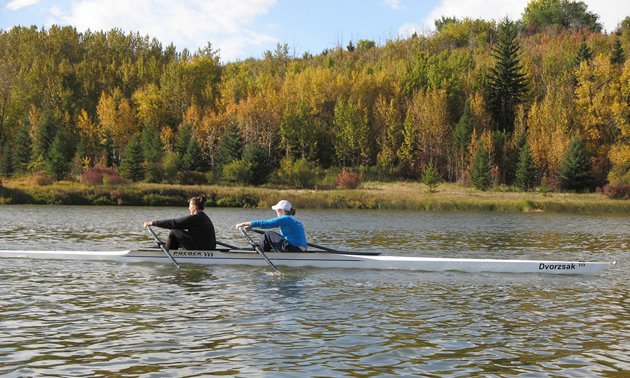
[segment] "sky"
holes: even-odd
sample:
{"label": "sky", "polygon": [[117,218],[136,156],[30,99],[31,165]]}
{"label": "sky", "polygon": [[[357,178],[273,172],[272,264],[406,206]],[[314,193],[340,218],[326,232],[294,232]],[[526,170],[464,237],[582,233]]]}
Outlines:
{"label": "sky", "polygon": [[[490,20],[499,20],[507,16],[514,20],[520,19],[529,0],[0,0],[0,29],[7,31],[16,26],[35,27],[49,29],[52,25],[73,26],[79,31],[107,31],[116,28],[126,33],[136,33],[158,39],[165,48],[172,43],[180,52],[185,48],[193,52],[210,44],[217,51],[223,63],[263,58],[266,51],[275,51],[278,44],[287,45],[291,56],[300,57],[306,53],[317,55],[326,49],[347,45],[351,40],[355,45],[360,40],[370,40],[382,47],[387,41],[407,37],[414,33],[426,34],[434,30],[434,20],[442,16]],[[582,0],[588,7],[588,11],[597,14],[606,32],[613,32],[622,20],[630,14],[630,0]]]}

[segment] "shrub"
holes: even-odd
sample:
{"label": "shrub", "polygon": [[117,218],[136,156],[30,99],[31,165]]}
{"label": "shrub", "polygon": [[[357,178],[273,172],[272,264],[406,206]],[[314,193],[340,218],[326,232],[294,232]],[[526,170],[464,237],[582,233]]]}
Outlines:
{"label": "shrub", "polygon": [[295,161],[291,158],[286,158],[281,161],[277,174],[282,183],[300,188],[313,188],[317,182],[318,176],[318,170],[311,163],[304,159],[302,159]]}
{"label": "shrub", "polygon": [[46,171],[42,170],[40,170],[34,174],[34,178],[37,185],[41,186],[45,186],[50,185],[53,183],[53,179],[51,175],[49,175]]}
{"label": "shrub", "polygon": [[177,181],[182,185],[203,185],[207,184],[207,178],[205,174],[201,172],[193,171],[187,171],[183,172],[177,172]]}
{"label": "shrub", "polygon": [[120,183],[119,179],[114,179],[113,183],[111,177],[119,177],[124,183],[124,179],[120,178],[116,169],[111,167],[107,168],[99,167],[94,167],[94,168],[86,172],[82,175],[81,182],[85,184],[94,186],[104,184],[114,184],[114,182]]}
{"label": "shrub", "polygon": [[235,160],[228,164],[223,167],[223,178],[230,182],[235,182],[241,184],[248,184],[251,180],[251,164],[242,160]]}
{"label": "shrub", "polygon": [[99,185],[103,184],[103,175],[100,173],[93,170],[86,172],[82,175],[81,182],[81,183],[93,186]]}
{"label": "shrub", "polygon": [[422,177],[422,182],[429,187],[429,192],[434,192],[436,187],[439,185],[440,180],[440,176],[438,171],[434,168],[432,163],[430,161]]}
{"label": "shrub", "polygon": [[347,172],[345,167],[340,174],[336,178],[337,185],[345,189],[357,189],[361,184],[361,178],[356,173],[352,172]]}
{"label": "shrub", "polygon": [[124,184],[128,181],[122,177],[118,175],[112,175],[110,176],[104,176],[103,179],[103,183],[106,185],[113,185],[115,186]]}
{"label": "shrub", "polygon": [[608,198],[613,199],[630,199],[630,185],[626,185],[622,183],[617,183],[613,184],[608,184],[603,187],[603,192]]}

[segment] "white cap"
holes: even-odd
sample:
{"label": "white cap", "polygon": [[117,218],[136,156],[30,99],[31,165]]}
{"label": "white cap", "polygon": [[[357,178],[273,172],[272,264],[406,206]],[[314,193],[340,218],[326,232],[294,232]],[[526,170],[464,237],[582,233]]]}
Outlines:
{"label": "white cap", "polygon": [[281,209],[286,211],[290,211],[292,208],[292,206],[288,201],[284,200],[280,200],[276,205],[272,206],[272,209],[275,210]]}

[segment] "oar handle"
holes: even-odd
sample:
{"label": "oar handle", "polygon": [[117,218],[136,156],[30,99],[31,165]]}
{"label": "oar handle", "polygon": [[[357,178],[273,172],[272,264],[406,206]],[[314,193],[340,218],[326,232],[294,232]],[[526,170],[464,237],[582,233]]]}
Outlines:
{"label": "oar handle", "polygon": [[147,226],[148,231],[150,232],[156,241],[158,245],[162,250],[177,267],[179,269],[181,268],[179,264],[172,255],[169,251],[164,242],[161,241],[151,227],[152,226]]}
{"label": "oar handle", "polygon": [[264,253],[262,249],[249,235],[245,230],[245,227],[238,227],[241,232],[246,238],[250,243],[251,245],[264,259],[275,271],[279,271],[276,267],[271,261]]}

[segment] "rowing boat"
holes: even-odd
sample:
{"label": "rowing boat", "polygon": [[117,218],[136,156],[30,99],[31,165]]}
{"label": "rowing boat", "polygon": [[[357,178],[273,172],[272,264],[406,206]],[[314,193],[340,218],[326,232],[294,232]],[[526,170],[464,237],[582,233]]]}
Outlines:
{"label": "rowing boat", "polygon": [[[374,252],[318,252],[265,252],[266,256],[274,265],[288,267],[342,268],[362,269],[401,270],[435,272],[454,271],[477,273],[486,272],[503,273],[540,273],[563,274],[595,274],[617,263],[615,262],[553,261],[537,260],[482,259],[396,256],[389,256]],[[141,248],[133,250],[109,251],[39,251],[17,250],[0,250],[0,258],[66,259],[85,260],[107,260],[128,263],[142,262],[169,263],[169,257],[162,250],[155,248]],[[247,249],[220,249],[211,251],[174,250],[170,253],[180,264],[265,266],[269,263],[256,251]]]}

